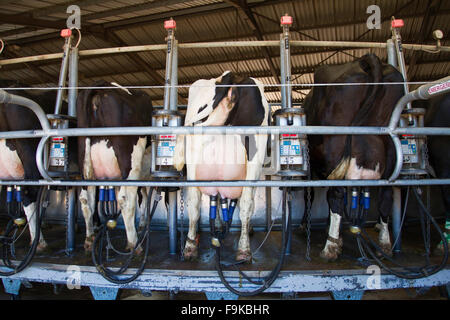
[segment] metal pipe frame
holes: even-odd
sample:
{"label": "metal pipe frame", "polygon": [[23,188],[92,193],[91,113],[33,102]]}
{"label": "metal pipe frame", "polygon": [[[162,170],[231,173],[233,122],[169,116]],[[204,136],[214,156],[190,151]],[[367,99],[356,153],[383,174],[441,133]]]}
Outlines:
{"label": "metal pipe frame", "polygon": [[[423,100],[427,100],[433,97],[450,92],[450,76],[442,79],[438,81],[424,85],[402,97],[397,103],[392,114],[389,124],[388,128],[391,133],[396,129],[403,110],[405,106],[411,103],[412,101],[421,99]],[[393,181],[398,178],[402,167],[403,161],[403,154],[401,150],[398,146],[400,142],[398,136],[393,137],[396,148],[397,161],[394,171],[388,181]]]}
{"label": "metal pipe frame", "polygon": [[[450,135],[450,128],[428,128],[424,127],[420,128],[396,128],[396,122],[392,120],[393,127],[343,127],[335,126],[331,127],[323,126],[293,126],[279,127],[275,126],[259,127],[190,127],[122,127],[98,128],[80,128],[58,129],[36,130],[24,131],[4,132],[0,133],[0,139],[41,138],[36,155],[36,159],[39,171],[46,180],[51,181],[52,179],[46,171],[42,157],[46,141],[53,136],[111,136],[134,135],[178,134],[242,134],[246,135],[259,134],[301,134],[324,135],[346,135],[350,134],[367,135],[390,135],[393,139],[396,148],[397,156],[397,167],[390,179],[391,182],[397,178],[401,169],[403,159],[400,142],[398,136],[403,134],[420,135]],[[399,104],[409,100],[402,98]],[[409,94],[414,95],[416,91],[414,91]],[[1,101],[1,91],[0,89],[0,103]]]}
{"label": "metal pipe frame", "polygon": [[[387,180],[231,180],[227,181],[219,180],[193,180],[189,181],[169,180],[108,180],[108,185],[116,187],[124,186],[135,187],[228,187],[234,187],[238,186],[243,187],[326,187],[365,186],[369,187],[400,186],[441,185],[450,184],[450,179],[422,179],[418,180],[408,179],[401,179],[392,182]],[[13,184],[27,186],[73,186],[77,187],[86,186],[103,186],[106,180],[87,180],[83,181],[79,180],[0,180],[0,185],[9,185]]]}
{"label": "metal pipe frame", "polygon": [[[45,115],[39,106],[29,107],[38,116],[44,130],[6,132],[0,133],[0,138],[32,138],[41,137],[36,156],[37,167],[45,180],[52,181],[44,165],[42,157],[46,141],[52,136],[58,135],[67,136],[97,136],[138,135],[173,134],[222,134],[226,133],[241,134],[297,133],[306,134],[357,134],[390,135],[393,140],[396,149],[397,159],[396,167],[388,182],[393,182],[399,175],[403,162],[403,157],[400,140],[397,134],[430,135],[450,135],[450,128],[396,128],[404,106],[414,100],[421,99],[428,99],[437,92],[430,92],[431,88],[437,85],[444,85],[444,90],[437,90],[438,94],[450,91],[450,76],[436,82],[424,85],[402,97],[395,107],[388,127],[328,127],[322,126],[310,127],[306,126],[296,127],[292,126],[282,127],[208,127],[151,127],[147,128],[137,127],[113,128],[50,129],[46,118],[41,122],[42,115]],[[310,46],[373,47],[387,48],[391,47],[391,42],[377,43],[331,41],[291,41],[289,45],[298,46]],[[181,48],[196,48],[232,46],[280,46],[280,41],[241,41],[239,42],[223,42],[184,44],[176,44]],[[166,77],[170,77],[170,85],[174,86],[176,79],[176,71],[173,67],[173,51],[170,47],[172,43],[170,40],[175,40],[172,29],[169,35],[168,47],[163,46],[164,49],[168,48],[168,61],[166,73]],[[284,61],[284,72],[288,73],[288,61],[289,55],[286,51],[280,53]],[[14,96],[0,89],[0,103]],[[176,109],[176,102],[169,103],[171,99],[165,99],[164,109]],[[175,88],[171,88],[172,93],[166,87],[165,98],[172,97]],[[406,44],[402,46],[414,50],[419,50],[425,47],[410,47]],[[156,49],[157,47],[152,46],[145,49]],[[29,102],[21,102],[28,106]],[[81,50],[78,55],[83,55]],[[284,100],[285,104],[290,102]],[[127,48],[121,51],[125,52]]]}
{"label": "metal pipe frame", "polygon": [[[387,48],[386,42],[363,42],[341,41],[290,41],[290,45],[294,47],[322,47],[345,48]],[[235,47],[275,47],[279,46],[279,41],[275,40],[267,41],[234,41],[212,42],[184,43],[178,44],[178,48],[212,48]],[[79,50],[79,57],[87,56],[124,53],[163,50],[167,50],[167,44],[159,44],[157,45],[146,45],[105,48],[99,49]],[[0,66],[29,62],[59,59],[63,57],[63,53],[55,53],[53,54],[48,54],[17,58],[0,60]],[[416,44],[402,44],[402,48],[415,51],[434,50],[438,50],[446,52],[450,52],[450,46],[443,46]]]}
{"label": "metal pipe frame", "polygon": [[225,126],[203,127],[186,127],[118,127],[96,128],[79,128],[36,130],[28,130],[4,132],[0,132],[0,139],[41,138],[45,137],[60,136],[76,137],[81,136],[112,136],[174,134],[189,135],[239,134],[244,135],[279,134],[298,134],[321,135],[402,135],[406,134],[415,135],[450,135],[450,128],[444,127],[428,127],[396,128],[391,130],[389,127],[363,127],[357,126],[353,127],[337,126],[292,126],[280,127],[274,126],[256,127],[252,126],[234,127]]}

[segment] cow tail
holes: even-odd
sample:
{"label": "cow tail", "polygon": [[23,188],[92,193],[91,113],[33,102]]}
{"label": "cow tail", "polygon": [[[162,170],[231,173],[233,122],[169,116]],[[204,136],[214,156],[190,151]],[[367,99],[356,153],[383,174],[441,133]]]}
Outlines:
{"label": "cow tail", "polygon": [[[367,54],[360,59],[360,65],[363,70],[368,73],[369,78],[367,83],[369,83],[369,89],[365,99],[362,104],[352,121],[351,126],[360,126],[365,124],[372,111],[375,106],[375,101],[379,90],[381,86],[379,83],[381,83],[383,78],[382,70],[382,66],[381,62],[377,56],[373,54]],[[343,161],[347,163],[351,156],[352,135],[348,135],[346,139],[343,156]],[[377,84],[370,84],[375,83]]]}
{"label": "cow tail", "polygon": [[375,107],[375,101],[380,87],[379,83],[381,83],[383,79],[382,70],[382,65],[379,59],[376,55],[372,54],[367,54],[361,58],[360,63],[361,68],[368,73],[369,79],[369,83],[378,83],[376,84],[369,84],[368,92],[364,101],[361,106],[359,110],[353,119],[352,124],[353,126],[364,125],[373,108]]}

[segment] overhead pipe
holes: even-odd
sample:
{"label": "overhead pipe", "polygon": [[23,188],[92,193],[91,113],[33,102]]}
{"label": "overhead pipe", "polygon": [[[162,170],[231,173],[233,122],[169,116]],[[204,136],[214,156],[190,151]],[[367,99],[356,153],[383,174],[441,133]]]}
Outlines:
{"label": "overhead pipe", "polygon": [[[363,42],[341,41],[319,41],[293,40],[289,43],[294,47],[319,47],[363,49],[366,48],[386,48],[387,44],[383,42]],[[211,42],[183,43],[178,44],[178,47],[183,49],[204,48],[244,47],[275,47],[279,46],[279,41],[275,40],[269,40],[267,41],[233,41]],[[117,47],[83,50],[79,51],[79,57],[111,54],[137,52],[167,50],[167,44],[158,44],[156,45],[145,45]],[[54,53],[25,57],[0,60],[0,66],[18,64],[30,62],[59,59],[63,57],[63,53]],[[405,49],[417,51],[429,51],[438,50],[442,52],[450,52],[450,46],[442,46],[418,44],[404,44],[401,46]]]}

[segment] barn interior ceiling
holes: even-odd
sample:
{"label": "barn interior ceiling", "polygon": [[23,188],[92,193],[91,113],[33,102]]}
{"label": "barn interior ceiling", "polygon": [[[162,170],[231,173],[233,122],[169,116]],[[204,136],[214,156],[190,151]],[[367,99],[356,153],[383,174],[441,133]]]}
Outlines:
{"label": "barn interior ceiling", "polygon": [[[293,17],[291,39],[296,40],[358,41],[384,42],[391,37],[390,20],[392,16],[404,19],[405,25],[401,30],[404,43],[435,44],[432,35],[433,30],[440,29],[445,34],[441,45],[449,45],[447,36],[450,32],[450,1],[429,0],[183,0],[130,1],[120,0],[81,0],[77,1],[57,0],[1,0],[0,5],[0,37],[6,45],[0,59],[6,59],[50,53],[62,52],[64,41],[59,34],[60,29],[65,28],[68,17],[67,7],[75,3],[81,10],[81,28],[82,38],[79,50],[149,44],[164,44],[167,34],[162,23],[172,16],[177,22],[176,37],[180,43],[219,41],[266,40],[278,40],[281,32],[280,17],[286,13]],[[278,84],[280,71],[279,48],[240,47],[236,48],[179,49],[179,60],[178,81],[180,85],[188,85],[201,78],[213,78],[229,70],[260,79],[266,85]],[[164,84],[166,54],[163,50],[132,53],[126,53],[81,57],[79,68],[79,86],[88,86],[100,79],[116,82],[124,86],[160,86]],[[340,49],[323,47],[314,48],[292,47],[291,54],[293,83],[307,85],[293,89],[293,102],[300,102],[309,91],[307,84],[314,83],[313,72],[316,67],[323,64],[338,64],[350,61],[369,52],[377,54],[384,62],[388,59],[384,49],[364,49],[352,48]],[[0,69],[0,79],[13,79],[30,86],[51,87],[57,85],[61,60],[47,60],[4,66]],[[450,74],[450,52],[433,53],[407,50],[405,54],[408,71],[408,80],[416,82],[435,80]],[[381,29],[368,29],[367,22],[369,15],[366,8],[375,4],[381,8]],[[270,86],[265,89],[268,101],[275,103],[281,100],[279,87]],[[147,88],[156,106],[163,104],[163,88]],[[188,88],[179,88],[181,100],[187,98]]]}

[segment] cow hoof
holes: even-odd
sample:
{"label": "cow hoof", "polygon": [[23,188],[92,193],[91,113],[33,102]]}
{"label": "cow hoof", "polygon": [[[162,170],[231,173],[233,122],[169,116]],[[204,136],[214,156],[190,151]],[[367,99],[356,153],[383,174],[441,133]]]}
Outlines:
{"label": "cow hoof", "polygon": [[36,248],[36,253],[38,254],[42,254],[46,253],[50,251],[50,249],[46,242],[44,241],[40,242],[39,242]]}
{"label": "cow hoof", "polygon": [[188,238],[186,240],[185,249],[184,247],[183,255],[185,260],[188,261],[193,261],[198,259],[198,254],[199,256],[198,250],[199,240],[199,236],[197,236],[195,241]]}
{"label": "cow hoof", "polygon": [[125,250],[131,252],[134,250],[134,255],[137,256],[141,256],[143,254],[143,250],[141,246],[142,245],[137,245],[139,246],[135,249],[136,244],[128,243],[128,244]]}
{"label": "cow hoof", "polygon": [[[391,257],[393,256],[391,244],[389,243],[379,243],[379,245],[382,251],[386,256]],[[378,252],[377,254],[378,256],[382,256],[382,254]]]}
{"label": "cow hoof", "polygon": [[330,240],[330,236],[326,243],[326,244],[325,248],[321,251],[320,256],[321,259],[327,262],[332,262],[337,260],[339,256],[342,252],[343,241],[341,237],[339,240],[335,239]]}
{"label": "cow hoof", "polygon": [[91,253],[93,248],[93,244],[95,236],[93,235],[90,236],[85,238],[84,246],[85,252],[87,255]]}
{"label": "cow hoof", "polygon": [[323,250],[320,254],[320,258],[326,262],[333,262],[337,260],[339,256],[338,252],[336,251],[327,251]]}
{"label": "cow hoof", "polygon": [[198,259],[198,247],[188,247],[186,246],[183,253],[185,261],[194,261]]}
{"label": "cow hoof", "polygon": [[252,263],[252,255],[250,250],[238,250],[236,257],[236,261],[244,261],[247,263]]}

